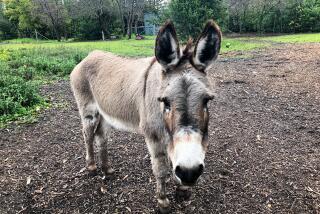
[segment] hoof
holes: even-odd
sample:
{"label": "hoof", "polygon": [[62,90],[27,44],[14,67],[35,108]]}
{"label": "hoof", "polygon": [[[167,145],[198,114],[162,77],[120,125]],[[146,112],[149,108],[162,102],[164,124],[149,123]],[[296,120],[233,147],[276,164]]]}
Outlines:
{"label": "hoof", "polygon": [[91,165],[88,165],[87,168],[89,176],[96,176],[97,174],[97,168],[95,164]]}
{"label": "hoof", "polygon": [[164,198],[166,199],[158,199],[158,204],[160,213],[164,214],[169,213],[170,213],[170,203],[168,199],[169,198]]}
{"label": "hoof", "polygon": [[103,180],[107,180],[109,178],[113,177],[115,171],[110,167],[106,168],[102,168],[101,170],[103,174]]}
{"label": "hoof", "polygon": [[184,189],[178,188],[177,187],[175,196],[177,201],[182,201],[190,199],[191,195],[191,190],[189,189]]}
{"label": "hoof", "polygon": [[109,167],[103,169],[102,170],[105,176],[106,175],[110,175],[114,174],[115,170],[113,168]]}
{"label": "hoof", "polygon": [[159,212],[162,214],[166,214],[170,213],[171,209],[170,210],[170,206],[168,207],[159,207]]}

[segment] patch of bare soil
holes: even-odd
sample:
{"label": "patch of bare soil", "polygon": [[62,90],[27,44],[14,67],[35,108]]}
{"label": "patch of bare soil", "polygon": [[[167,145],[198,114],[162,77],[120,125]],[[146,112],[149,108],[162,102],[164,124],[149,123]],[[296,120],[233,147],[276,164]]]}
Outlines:
{"label": "patch of bare soil", "polygon": [[[225,54],[215,64],[208,73],[216,89],[217,97],[210,105],[211,114],[210,129],[210,145],[206,160],[206,170],[199,183],[194,189],[190,200],[176,201],[173,181],[168,181],[168,192],[174,213],[320,213],[320,44],[282,45],[277,44],[270,49],[248,52],[249,58]],[[99,175],[91,178],[84,170],[84,147],[82,137],[80,120],[68,82],[62,81],[55,84],[43,87],[43,93],[51,98],[52,102],[60,105],[43,113],[36,124],[16,126],[0,130],[0,213],[151,213],[156,212],[155,183],[147,150],[142,137],[134,134],[113,132],[109,139],[110,157],[116,171],[115,175],[104,182]]]}

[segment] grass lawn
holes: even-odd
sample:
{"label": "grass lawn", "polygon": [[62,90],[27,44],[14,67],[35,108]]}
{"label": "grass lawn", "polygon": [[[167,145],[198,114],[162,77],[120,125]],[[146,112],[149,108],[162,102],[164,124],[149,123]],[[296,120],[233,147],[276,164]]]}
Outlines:
{"label": "grass lawn", "polygon": [[[105,41],[83,42],[66,42],[46,41],[42,41],[38,42],[34,40],[30,39],[24,39],[10,40],[0,44],[0,50],[8,49],[12,50],[23,49],[40,49],[44,52],[55,52],[62,49],[62,50],[67,49],[72,50],[76,53],[81,52],[81,53],[85,52],[88,53],[93,50],[97,49],[111,52],[120,55],[124,56],[135,57],[152,56],[154,53],[154,49],[155,37],[148,37],[144,40],[125,40]],[[266,46],[266,44],[262,44],[257,42],[248,42],[242,41],[235,39],[224,38],[222,42],[222,52],[244,50],[242,51],[249,50]],[[225,47],[228,43],[229,48]]]}
{"label": "grass lawn", "polygon": [[309,34],[295,34],[289,35],[275,36],[263,37],[259,38],[260,40],[277,42],[290,43],[296,43],[315,42],[320,42],[320,33],[311,33]]}

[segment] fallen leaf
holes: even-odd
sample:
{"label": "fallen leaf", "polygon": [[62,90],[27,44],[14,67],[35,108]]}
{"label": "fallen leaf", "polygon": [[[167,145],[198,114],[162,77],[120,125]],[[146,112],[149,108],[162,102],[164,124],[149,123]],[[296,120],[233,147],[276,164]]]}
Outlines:
{"label": "fallen leaf", "polygon": [[31,176],[28,176],[27,179],[27,183],[25,184],[29,185],[31,182]]}
{"label": "fallen leaf", "polygon": [[35,190],[35,193],[40,194],[44,191],[41,191],[45,188],[43,187],[39,188],[41,189]]}
{"label": "fallen leaf", "polygon": [[259,135],[256,136],[258,141],[262,140],[261,139],[261,136]]}
{"label": "fallen leaf", "polygon": [[107,192],[107,188],[105,186],[101,186],[101,188],[100,189],[103,194],[105,194]]}
{"label": "fallen leaf", "polygon": [[52,195],[61,195],[65,194],[65,192],[51,192]]}

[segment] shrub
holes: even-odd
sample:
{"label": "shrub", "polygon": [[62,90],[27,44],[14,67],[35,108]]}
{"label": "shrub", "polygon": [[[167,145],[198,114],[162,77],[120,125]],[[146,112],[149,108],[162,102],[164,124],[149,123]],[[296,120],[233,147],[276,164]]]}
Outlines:
{"label": "shrub", "polygon": [[22,66],[23,67],[19,67],[17,70],[17,74],[21,77],[22,77],[27,81],[31,80],[33,79],[33,75],[36,73],[36,69],[34,67]]}
{"label": "shrub", "polygon": [[2,51],[0,48],[0,62],[3,61],[1,62],[5,62],[9,60],[9,52],[8,51],[4,49]]}
{"label": "shrub", "polygon": [[32,113],[36,111],[40,108],[47,105],[43,98],[39,95],[39,80],[41,82],[58,78],[64,77],[69,75],[74,67],[78,63],[85,57],[87,53],[73,48],[68,48],[60,46],[55,46],[51,48],[47,48],[37,47],[32,49],[23,47],[18,49],[0,49],[0,127],[4,125],[6,122],[27,117],[34,117]]}
{"label": "shrub", "polygon": [[22,78],[17,76],[3,75],[3,73],[0,77],[0,91],[1,89],[0,98],[0,115],[18,114],[22,114],[26,113],[27,108],[31,107],[41,102],[42,100],[38,93],[38,87],[33,83],[29,81],[26,81]]}

